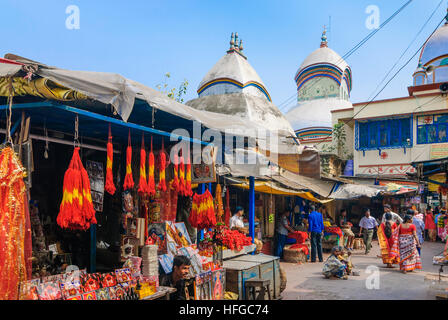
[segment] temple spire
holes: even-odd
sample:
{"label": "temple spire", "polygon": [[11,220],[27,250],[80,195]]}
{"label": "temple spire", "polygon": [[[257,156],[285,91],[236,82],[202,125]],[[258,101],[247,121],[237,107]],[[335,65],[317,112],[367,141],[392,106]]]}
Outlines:
{"label": "temple spire", "polygon": [[328,47],[328,45],[326,33],[326,27],[324,24],[324,29],[322,33],[321,39],[321,43],[320,47],[322,48],[323,47]]}
{"label": "temple spire", "polygon": [[231,37],[230,43],[230,47],[228,51],[227,52],[228,54],[233,53],[237,53],[244,58],[247,59],[247,57],[242,53],[243,49],[243,42],[241,38],[240,40],[237,32],[232,32]]}

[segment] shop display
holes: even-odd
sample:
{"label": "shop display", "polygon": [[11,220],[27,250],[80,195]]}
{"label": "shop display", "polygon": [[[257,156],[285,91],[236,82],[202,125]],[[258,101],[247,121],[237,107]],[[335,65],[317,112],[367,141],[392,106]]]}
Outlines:
{"label": "shop display", "polygon": [[81,230],[85,230],[89,229],[91,224],[96,224],[95,212],[92,201],[89,178],[87,172],[82,164],[79,154],[80,147],[75,147],[69,167],[64,176],[63,189],[63,198],[60,206],[60,210],[57,218],[57,222],[60,227],[66,229]]}
{"label": "shop display", "polygon": [[180,193],[180,186],[178,174],[179,168],[179,160],[177,152],[175,152],[174,157],[173,168],[174,166],[173,175],[172,186],[177,193]]}
{"label": "shop display", "polygon": [[113,179],[113,146],[112,142],[111,127],[109,123],[109,130],[107,148],[107,154],[106,175],[105,191],[114,196],[116,189]]}
{"label": "shop display", "polygon": [[191,165],[191,160],[189,156],[188,155],[186,174],[185,194],[185,196],[191,197],[193,194],[192,188],[192,184]]}
{"label": "shop display", "polygon": [[158,278],[158,258],[157,254],[158,248],[156,245],[147,245],[142,248],[142,262],[141,260],[142,268],[142,273],[144,277],[157,276]]}
{"label": "shop display", "polygon": [[104,190],[104,185],[103,164],[101,163],[88,160],[86,163],[86,169],[90,180],[91,192],[92,200],[94,208],[96,212],[103,212]]}
{"label": "shop display", "polygon": [[[18,299],[18,290],[20,281],[26,281],[31,275],[31,266],[28,262],[31,257],[31,237],[30,226],[27,227],[27,219],[29,222],[26,188],[23,180],[25,172],[18,158],[11,147],[6,147],[0,151],[0,227],[2,231],[0,233],[0,272],[1,276],[0,283],[0,300]],[[16,248],[16,250],[11,250],[11,248]]]}
{"label": "shop display", "polygon": [[131,142],[130,131],[129,129],[128,140],[128,145],[126,151],[126,173],[124,181],[123,190],[128,190],[133,188],[134,184],[132,172],[132,165],[131,167],[132,161],[132,149]]}

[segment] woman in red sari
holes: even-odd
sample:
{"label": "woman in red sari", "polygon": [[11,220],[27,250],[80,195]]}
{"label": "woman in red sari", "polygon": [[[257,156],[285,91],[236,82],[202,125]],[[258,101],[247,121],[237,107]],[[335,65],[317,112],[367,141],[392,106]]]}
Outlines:
{"label": "woman in red sari", "polygon": [[407,214],[404,219],[403,223],[398,227],[399,233],[399,240],[400,262],[400,270],[404,273],[418,269],[422,268],[421,264],[421,260],[417,250],[417,246],[420,247],[420,244],[416,232],[416,228],[413,224],[411,215]]}
{"label": "woman in red sari", "polygon": [[392,216],[390,213],[386,213],[385,218],[385,222],[381,223],[379,227],[377,232],[379,244],[381,250],[381,254],[383,262],[389,268],[393,268],[393,264],[399,264],[400,260],[398,245],[398,228],[396,224],[392,220]]}

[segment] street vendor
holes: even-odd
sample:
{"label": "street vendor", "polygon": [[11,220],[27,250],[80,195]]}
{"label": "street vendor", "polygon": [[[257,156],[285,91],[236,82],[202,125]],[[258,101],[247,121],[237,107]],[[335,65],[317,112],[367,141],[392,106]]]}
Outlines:
{"label": "street vendor", "polygon": [[290,213],[287,209],[280,217],[280,218],[278,222],[276,231],[277,231],[276,255],[277,256],[281,258],[282,258],[284,246],[285,246],[289,232],[290,232],[294,233],[295,231],[289,224],[289,219]]}
{"label": "street vendor", "polygon": [[331,249],[331,254],[324,264],[323,270],[322,272],[325,278],[329,279],[333,277],[338,279],[342,279],[346,280],[348,279],[347,272],[347,265],[337,257],[345,255],[341,246],[336,246]]}
{"label": "street vendor", "polygon": [[346,247],[347,250],[352,251],[355,237],[355,235],[351,229],[352,225],[347,219],[347,213],[346,209],[341,209],[340,213],[339,222],[339,226],[341,229],[345,237],[347,238]]}
{"label": "street vendor", "polygon": [[242,233],[247,235],[249,232],[248,228],[245,227],[243,220],[244,210],[241,206],[237,206],[235,214],[232,217],[229,222],[229,228],[233,230],[237,230]]}
{"label": "street vendor", "polygon": [[187,256],[181,255],[174,256],[172,273],[161,275],[159,281],[160,286],[176,288],[177,290],[176,292],[170,295],[170,300],[190,300],[190,296],[191,294],[190,290],[191,286],[189,276],[190,272],[191,262]]}

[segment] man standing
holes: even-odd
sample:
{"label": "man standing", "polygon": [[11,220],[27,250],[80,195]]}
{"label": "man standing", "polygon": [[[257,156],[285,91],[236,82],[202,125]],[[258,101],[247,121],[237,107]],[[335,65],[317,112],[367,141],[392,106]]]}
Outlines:
{"label": "man standing", "polygon": [[290,227],[288,219],[290,214],[290,212],[289,211],[285,211],[281,216],[278,222],[277,229],[277,241],[276,252],[276,256],[282,258],[283,254],[283,250],[286,243],[287,237],[289,232],[294,232],[294,230]]}
{"label": "man standing", "polygon": [[315,206],[312,204],[310,208],[312,212],[309,215],[308,221],[309,225],[308,232],[310,232],[311,246],[311,262],[316,262],[316,251],[317,251],[319,262],[323,262],[321,240],[322,242],[322,234],[324,229],[323,220],[322,214],[316,211]]}
{"label": "man standing", "polygon": [[413,224],[415,225],[416,229],[417,236],[419,241],[420,245],[417,249],[420,256],[421,256],[421,246],[424,241],[424,236],[425,224],[423,220],[418,217],[417,218],[416,211],[412,209],[408,209],[407,212],[407,214],[412,216],[413,218]]}
{"label": "man standing", "polygon": [[376,219],[371,216],[370,215],[370,209],[366,208],[363,211],[365,216],[361,219],[359,224],[360,228],[359,236],[363,235],[363,240],[364,242],[366,247],[365,252],[366,255],[370,252],[373,235],[378,225]]}
{"label": "man standing", "polygon": [[386,213],[390,213],[392,216],[392,221],[398,225],[402,223],[403,223],[403,219],[396,213],[392,212],[391,207],[389,204],[385,204],[384,207],[384,214],[382,218],[382,223],[385,223],[386,221],[385,217]]}

